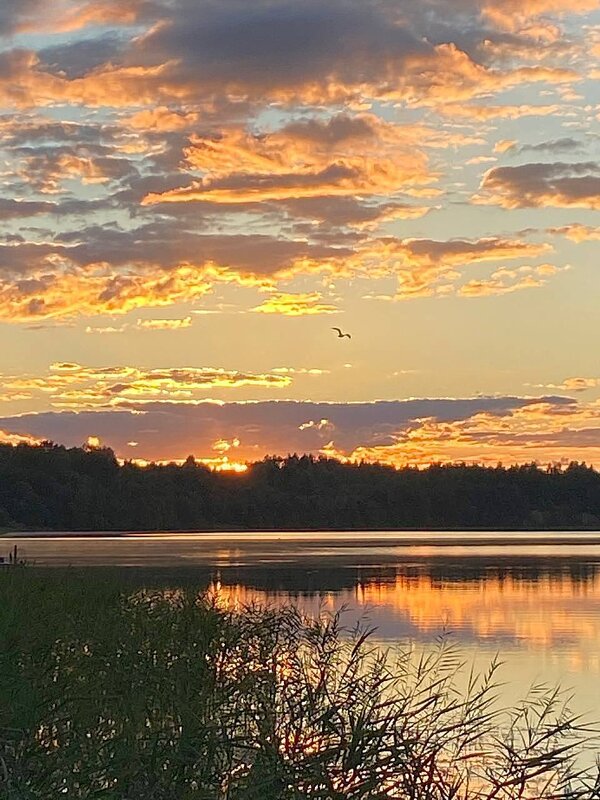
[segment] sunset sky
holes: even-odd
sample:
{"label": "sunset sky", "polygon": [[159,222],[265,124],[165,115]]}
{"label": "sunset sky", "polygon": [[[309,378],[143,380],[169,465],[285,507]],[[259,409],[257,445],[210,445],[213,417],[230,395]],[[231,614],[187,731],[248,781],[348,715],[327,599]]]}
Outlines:
{"label": "sunset sky", "polygon": [[[517,462],[600,461],[600,0],[77,0],[0,0],[0,368],[0,437],[9,441],[50,438],[71,446],[93,441],[112,446],[121,458],[180,459],[192,453],[215,464],[259,459],[267,453],[318,452],[397,464],[439,461]],[[351,332],[352,339],[338,339],[331,326]]]}

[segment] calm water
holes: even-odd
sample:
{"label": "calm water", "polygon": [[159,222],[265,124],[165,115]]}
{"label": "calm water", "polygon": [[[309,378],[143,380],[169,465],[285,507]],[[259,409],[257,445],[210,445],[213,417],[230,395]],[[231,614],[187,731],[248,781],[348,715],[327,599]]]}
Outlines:
{"label": "calm water", "polygon": [[498,652],[504,662],[505,700],[514,700],[535,682],[558,683],[575,690],[574,708],[600,716],[600,533],[572,534],[435,533],[269,534],[139,534],[80,537],[66,533],[57,537],[44,535],[0,539],[0,556],[17,544],[20,556],[39,565],[118,566],[147,570],[171,586],[185,573],[233,604],[255,600],[272,604],[293,602],[309,613],[344,608],[348,625],[360,617],[377,628],[376,637],[387,645],[399,642],[419,648],[429,648],[442,631],[447,630],[461,645],[467,658],[482,666]]}

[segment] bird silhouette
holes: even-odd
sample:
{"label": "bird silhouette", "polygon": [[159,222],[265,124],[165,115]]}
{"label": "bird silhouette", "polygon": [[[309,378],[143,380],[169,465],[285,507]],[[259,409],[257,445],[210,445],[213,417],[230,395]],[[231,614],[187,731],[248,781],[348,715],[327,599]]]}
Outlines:
{"label": "bird silhouette", "polygon": [[351,339],[352,338],[350,334],[348,333],[343,333],[341,329],[336,327],[332,327],[332,330],[336,331],[338,334],[338,338],[347,338]]}

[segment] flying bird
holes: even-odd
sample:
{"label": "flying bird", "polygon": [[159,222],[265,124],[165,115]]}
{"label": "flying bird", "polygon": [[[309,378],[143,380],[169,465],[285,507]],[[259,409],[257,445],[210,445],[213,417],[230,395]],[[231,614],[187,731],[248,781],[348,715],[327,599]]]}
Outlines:
{"label": "flying bird", "polygon": [[347,338],[351,339],[352,338],[350,334],[348,333],[343,333],[341,329],[336,327],[332,327],[332,330],[336,331],[338,334],[338,338]]}

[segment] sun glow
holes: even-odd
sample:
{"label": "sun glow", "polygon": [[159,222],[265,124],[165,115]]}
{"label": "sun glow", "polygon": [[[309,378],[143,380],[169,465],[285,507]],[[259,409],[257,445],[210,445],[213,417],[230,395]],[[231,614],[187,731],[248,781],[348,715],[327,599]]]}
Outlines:
{"label": "sun glow", "polygon": [[[227,456],[214,458],[200,458],[194,459],[194,463],[205,466],[215,472],[229,472],[239,474],[243,474],[249,471],[249,465],[241,462],[230,461]],[[145,468],[152,466],[166,466],[171,465],[182,466],[186,463],[187,459],[168,459],[152,461],[141,458],[136,458],[132,459],[127,459],[128,462],[140,467]],[[119,459],[119,463],[124,463],[125,459]]]}

